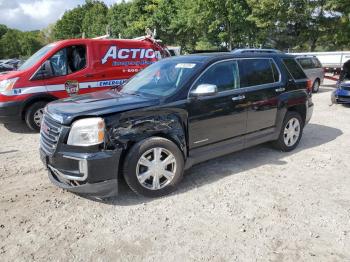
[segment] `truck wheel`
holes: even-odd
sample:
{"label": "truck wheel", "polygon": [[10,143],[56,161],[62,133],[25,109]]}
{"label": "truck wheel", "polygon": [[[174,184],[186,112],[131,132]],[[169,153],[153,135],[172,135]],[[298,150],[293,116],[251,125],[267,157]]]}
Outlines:
{"label": "truck wheel", "polygon": [[313,84],[312,88],[312,92],[315,93],[317,93],[319,90],[320,85],[320,81],[317,79],[316,79]]}
{"label": "truck wheel", "polygon": [[284,119],[283,123],[278,140],[275,141],[274,144],[276,148],[283,151],[284,152],[288,152],[294,150],[298,145],[301,139],[303,131],[303,122],[301,117],[299,113],[291,111],[288,111]]}
{"label": "truck wheel", "polygon": [[160,197],[168,194],[174,191],[182,178],[184,169],[184,158],[179,148],[172,142],[166,139],[159,137],[153,137],[144,140],[134,145],[128,153],[124,162],[124,176],[127,183],[134,192],[140,195],[148,197]]}
{"label": "truck wheel", "polygon": [[31,130],[36,131],[40,131],[40,128],[43,115],[44,109],[47,104],[47,102],[39,101],[41,102],[37,102],[28,107],[25,113],[25,121],[27,125]]}

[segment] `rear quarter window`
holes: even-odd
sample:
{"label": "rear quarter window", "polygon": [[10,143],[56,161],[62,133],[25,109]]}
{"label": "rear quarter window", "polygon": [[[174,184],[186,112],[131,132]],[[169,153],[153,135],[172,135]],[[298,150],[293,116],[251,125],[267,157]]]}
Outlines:
{"label": "rear quarter window", "polygon": [[274,69],[272,66],[273,62],[269,59],[244,59],[239,61],[239,67],[241,87],[247,87],[273,83],[279,81],[279,76],[276,66]]}
{"label": "rear quarter window", "polygon": [[322,68],[323,67],[321,63],[317,58],[313,58],[313,61],[316,68]]}
{"label": "rear quarter window", "polygon": [[291,58],[284,58],[286,59],[282,59],[284,64],[286,67],[288,71],[295,80],[305,79],[307,78],[303,70],[299,64],[297,63],[295,59]]}

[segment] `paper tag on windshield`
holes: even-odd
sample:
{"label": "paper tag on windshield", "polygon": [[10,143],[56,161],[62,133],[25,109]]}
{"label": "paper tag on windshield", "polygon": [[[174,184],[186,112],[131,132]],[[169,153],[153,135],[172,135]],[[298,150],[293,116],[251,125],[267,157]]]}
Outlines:
{"label": "paper tag on windshield", "polygon": [[197,64],[189,63],[179,63],[181,64],[177,64],[176,67],[177,68],[182,68],[191,69],[195,67],[196,65]]}

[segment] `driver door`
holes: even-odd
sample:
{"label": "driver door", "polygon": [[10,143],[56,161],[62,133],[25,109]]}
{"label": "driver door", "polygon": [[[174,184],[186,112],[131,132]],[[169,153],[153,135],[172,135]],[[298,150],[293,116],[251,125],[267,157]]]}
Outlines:
{"label": "driver door", "polygon": [[[191,98],[188,105],[189,119],[189,140],[190,148],[195,148],[215,143],[243,135],[246,131],[247,113],[247,109],[245,97],[245,90],[240,87],[239,73],[237,61],[232,60],[217,63],[213,65],[203,73],[193,86],[192,90],[195,90],[199,85],[204,84],[216,85],[218,92],[213,96],[207,96],[195,98]],[[239,143],[243,143],[243,139],[239,139]]]}
{"label": "driver door", "polygon": [[88,90],[89,86],[86,86],[87,81],[89,81],[87,72],[88,70],[88,65],[86,47],[85,45],[74,45],[63,48],[57,52],[48,60],[50,65],[51,77],[45,78],[45,83],[47,91],[53,95],[58,98],[64,98],[84,93]]}

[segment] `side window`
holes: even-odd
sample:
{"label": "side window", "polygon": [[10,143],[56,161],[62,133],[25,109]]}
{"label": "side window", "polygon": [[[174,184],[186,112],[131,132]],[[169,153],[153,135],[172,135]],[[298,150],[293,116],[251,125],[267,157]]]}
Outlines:
{"label": "side window", "polygon": [[277,68],[276,64],[271,60],[270,61],[273,73],[274,79],[275,82],[279,82],[281,80],[280,77],[281,79],[280,73]]}
{"label": "side window", "polygon": [[63,76],[67,75],[67,51],[65,47],[64,49],[60,50],[49,59],[50,61],[53,76]]}
{"label": "side window", "polygon": [[304,69],[313,69],[315,66],[312,59],[310,58],[300,58],[298,59],[297,59],[299,63],[302,67]]}
{"label": "side window", "polygon": [[300,66],[296,61],[295,59],[291,58],[286,58],[282,60],[284,61],[283,62],[286,67],[288,71],[295,80],[305,79],[307,78],[304,72]]}
{"label": "side window", "polygon": [[222,62],[214,65],[207,70],[197,81],[196,86],[203,84],[212,84],[218,86],[218,92],[221,92],[230,90],[240,88],[239,81],[238,65],[236,61],[229,61],[225,62]]}
{"label": "side window", "polygon": [[313,62],[316,68],[322,68],[322,64],[320,62],[317,58],[313,58]]}
{"label": "side window", "polygon": [[53,76],[65,76],[83,69],[86,67],[86,47],[81,45],[72,46],[62,49],[52,56],[49,60],[52,68]]}
{"label": "side window", "polygon": [[279,76],[276,66],[273,70],[272,64],[270,59],[244,59],[239,61],[239,68],[241,83],[241,87],[247,87],[260,85],[273,83],[279,81]]}

